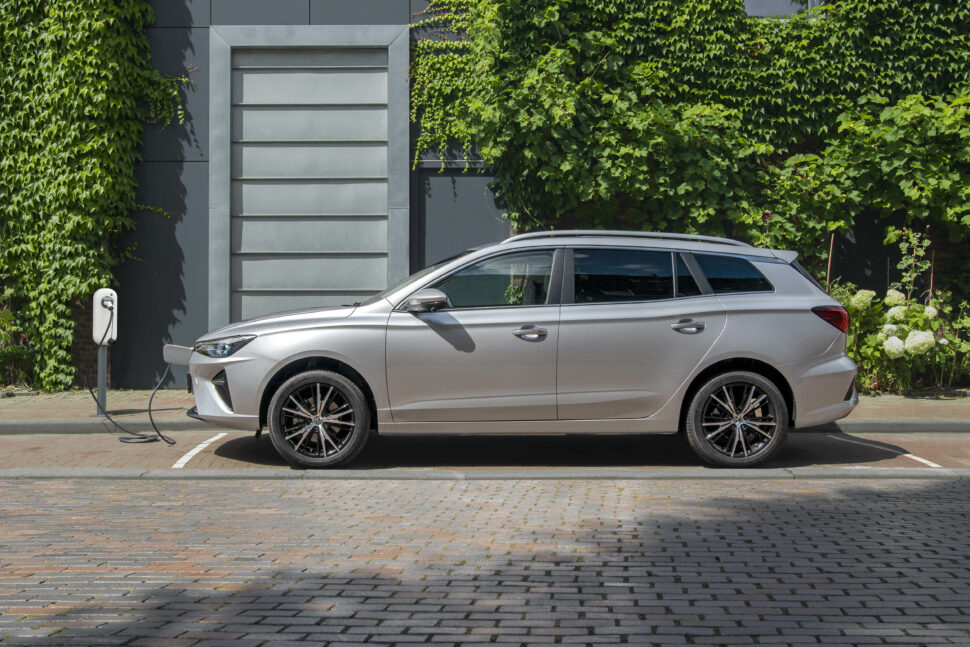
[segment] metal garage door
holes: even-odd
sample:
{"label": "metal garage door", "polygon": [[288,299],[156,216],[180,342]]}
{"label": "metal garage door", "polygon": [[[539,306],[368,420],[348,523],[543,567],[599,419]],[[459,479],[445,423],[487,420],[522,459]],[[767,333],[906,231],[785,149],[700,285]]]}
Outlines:
{"label": "metal garage door", "polygon": [[319,48],[257,49],[233,48],[231,57],[230,250],[230,316],[233,321],[290,309],[359,301],[387,286],[388,275],[388,50],[384,48]]}

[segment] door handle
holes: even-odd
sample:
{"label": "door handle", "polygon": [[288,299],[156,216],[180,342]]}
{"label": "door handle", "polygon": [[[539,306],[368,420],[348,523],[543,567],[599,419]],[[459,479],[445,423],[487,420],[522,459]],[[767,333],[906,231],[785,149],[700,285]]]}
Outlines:
{"label": "door handle", "polygon": [[672,329],[683,334],[697,334],[705,329],[705,323],[700,321],[694,321],[690,319],[684,319],[670,325]]}
{"label": "door handle", "polygon": [[530,341],[537,341],[547,336],[548,332],[546,329],[531,326],[527,326],[512,331],[512,334],[520,338]]}

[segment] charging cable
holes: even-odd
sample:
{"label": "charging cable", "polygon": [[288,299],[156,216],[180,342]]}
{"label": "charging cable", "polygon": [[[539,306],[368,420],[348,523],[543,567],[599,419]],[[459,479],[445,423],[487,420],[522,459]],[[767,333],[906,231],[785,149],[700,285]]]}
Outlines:
{"label": "charging cable", "polygon": [[[119,437],[119,441],[125,443],[146,443],[161,440],[170,445],[176,444],[175,440],[161,433],[152,417],[152,406],[155,395],[170,372],[171,364],[167,364],[162,376],[154,388],[149,400],[148,411],[150,422],[156,436],[133,432],[127,429],[111,417],[105,410],[90,386],[86,388],[95,402],[99,413],[120,430],[129,436]],[[114,306],[110,299],[106,297],[102,302],[102,306],[109,310],[109,320],[98,346],[103,345],[113,322],[114,312]]]}

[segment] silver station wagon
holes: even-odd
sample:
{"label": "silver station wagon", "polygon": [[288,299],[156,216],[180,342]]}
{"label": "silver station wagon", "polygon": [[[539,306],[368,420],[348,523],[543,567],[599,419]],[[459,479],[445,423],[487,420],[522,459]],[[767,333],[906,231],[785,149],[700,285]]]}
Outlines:
{"label": "silver station wagon", "polygon": [[280,314],[233,324],[198,339],[188,362],[197,406],[190,414],[215,424],[255,431],[267,426],[275,448],[288,463],[309,468],[344,465],[360,453],[371,434],[682,434],[701,460],[720,466],[745,467],[765,462],[780,449],[790,429],[827,423],[847,416],[858,403],[853,384],[857,368],[845,352],[848,315],[796,262],[794,252],[760,249],[732,240],[700,236],[602,231],[553,231],[519,235],[425,269],[363,303]]}

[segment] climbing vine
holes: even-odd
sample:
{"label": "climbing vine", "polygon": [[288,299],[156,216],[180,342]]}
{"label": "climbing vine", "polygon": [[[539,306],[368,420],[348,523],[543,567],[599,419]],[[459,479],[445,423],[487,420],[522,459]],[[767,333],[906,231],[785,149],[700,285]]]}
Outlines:
{"label": "climbing vine", "polygon": [[135,169],[143,122],[183,119],[177,88],[185,77],[166,77],[150,67],[148,43],[143,29],[153,21],[152,11],[144,0],[6,0],[0,13],[0,287],[0,310],[14,313],[6,322],[7,332],[33,348],[37,384],[47,390],[69,387],[73,377],[71,350],[74,328],[71,304],[87,301],[96,288],[112,284],[111,269],[125,254],[114,245],[119,233],[131,228],[136,191]]}
{"label": "climbing vine", "polygon": [[[838,0],[785,19],[748,17],[740,0],[432,0],[430,14],[468,39],[444,39],[414,32],[412,117],[422,128],[416,149],[478,151],[496,176],[493,186],[517,228],[585,226],[689,231],[724,235],[797,249],[818,267],[827,254],[828,231],[846,229],[858,217],[884,218],[891,213],[932,226],[966,229],[966,192],[958,186],[969,158],[964,101],[970,88],[970,3],[929,0]],[[916,169],[918,187],[905,187],[894,177]]]}

